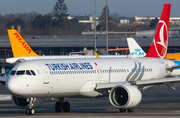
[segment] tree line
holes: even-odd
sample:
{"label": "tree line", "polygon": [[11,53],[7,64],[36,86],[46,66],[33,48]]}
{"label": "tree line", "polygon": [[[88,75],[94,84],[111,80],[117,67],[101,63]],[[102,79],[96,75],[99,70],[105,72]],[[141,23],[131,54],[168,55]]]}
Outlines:
{"label": "tree line", "polygon": [[[0,16],[0,35],[7,35],[7,29],[11,29],[12,24],[16,30],[18,25],[22,26],[21,27],[21,33],[24,35],[81,35],[81,32],[86,30],[87,29],[91,30],[92,31],[91,27],[86,24],[80,24],[76,18],[71,19],[67,19],[67,16],[69,16],[68,11],[68,7],[65,2],[65,0],[57,0],[55,4],[52,12],[44,15],[42,15],[38,12],[20,13],[1,15]],[[151,21],[149,25],[148,23],[143,24],[139,24],[133,21],[127,24],[119,24],[119,19],[124,17],[125,16],[120,16],[116,13],[110,14],[110,11],[108,7],[109,6],[105,6],[99,18],[99,25],[96,27],[97,31],[105,31],[106,25],[105,26],[106,19],[105,21],[106,15],[106,7],[107,7],[108,15],[108,30],[111,31],[120,31],[124,32],[129,31],[139,31],[156,28],[157,22],[158,24],[158,20],[157,18]]]}
{"label": "tree line", "polygon": [[73,19],[69,20],[66,18],[58,18],[53,17],[53,14],[50,14],[42,15],[37,12],[29,12],[31,13],[15,14],[7,14],[3,16],[0,15],[0,35],[4,35],[7,34],[7,29],[10,29],[13,25],[16,30],[18,25],[22,26],[21,27],[21,33],[25,35],[64,35],[77,35],[81,34],[81,30],[82,31],[77,19]]}
{"label": "tree line", "polygon": [[57,1],[54,6],[52,13],[50,13],[43,15],[37,12],[23,13],[8,14],[4,15],[5,16],[0,15],[0,35],[4,35],[7,34],[7,29],[10,29],[13,25],[16,30],[17,28],[17,26],[21,26],[21,33],[24,35],[80,35],[82,31],[80,24],[79,24],[77,19],[73,18],[74,19],[67,19],[68,13],[67,15],[67,11],[68,9],[66,3],[65,5],[65,0],[57,0]]}

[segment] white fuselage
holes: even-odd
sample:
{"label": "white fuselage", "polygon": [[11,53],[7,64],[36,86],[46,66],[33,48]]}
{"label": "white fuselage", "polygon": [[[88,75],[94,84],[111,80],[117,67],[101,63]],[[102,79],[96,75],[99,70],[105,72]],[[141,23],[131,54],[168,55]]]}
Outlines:
{"label": "white fuselage", "polygon": [[[148,58],[98,58],[86,59],[79,58],[75,59],[50,59],[26,61],[19,63],[11,70],[15,72],[12,74],[11,72],[6,81],[6,87],[13,95],[25,97],[61,97],[78,96],[95,97],[101,94],[95,91],[96,83],[123,82],[141,80],[162,78],[168,75],[170,72],[166,70],[166,67],[175,65],[173,61],[168,60]],[[36,75],[30,74],[23,74],[23,72],[29,71],[33,70]]]}

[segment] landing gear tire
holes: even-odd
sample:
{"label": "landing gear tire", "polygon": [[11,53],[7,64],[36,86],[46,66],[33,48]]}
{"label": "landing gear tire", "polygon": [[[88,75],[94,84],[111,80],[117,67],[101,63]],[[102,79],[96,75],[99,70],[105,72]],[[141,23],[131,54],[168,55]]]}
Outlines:
{"label": "landing gear tire", "polygon": [[134,108],[130,108],[126,110],[128,110],[128,112],[134,112]]}
{"label": "landing gear tire", "polygon": [[62,107],[64,112],[69,112],[70,110],[70,106],[69,102],[64,102]]}
{"label": "landing gear tire", "polygon": [[58,112],[62,112],[62,104],[60,102],[56,102],[55,107],[55,111]]}
{"label": "landing gear tire", "polygon": [[26,109],[26,115],[34,115],[35,114],[35,110],[33,109]]}
{"label": "landing gear tire", "polygon": [[120,109],[118,110],[122,113],[126,112],[126,109]]}
{"label": "landing gear tire", "polygon": [[26,109],[26,115],[30,115],[30,110],[28,109]]}

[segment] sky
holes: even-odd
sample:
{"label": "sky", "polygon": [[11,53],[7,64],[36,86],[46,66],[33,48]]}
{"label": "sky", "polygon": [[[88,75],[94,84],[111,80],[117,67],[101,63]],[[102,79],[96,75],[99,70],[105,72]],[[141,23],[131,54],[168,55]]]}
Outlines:
{"label": "sky", "polygon": [[[150,16],[159,17],[161,14],[163,8],[163,4],[168,3],[172,4],[171,5],[171,17],[180,17],[180,0],[107,0],[108,5],[110,10],[110,14],[115,13],[116,13],[121,16],[131,17],[138,16],[146,16],[144,17]],[[38,12],[43,15],[47,13],[51,13],[55,4],[56,0],[0,0],[0,14],[3,15],[11,13],[27,13],[35,11]],[[68,7],[68,14],[76,16],[76,15],[80,15],[83,16],[87,14],[94,15],[94,0],[65,0],[65,2]],[[103,8],[104,6],[105,8],[106,0],[96,0],[96,16],[100,16]]]}

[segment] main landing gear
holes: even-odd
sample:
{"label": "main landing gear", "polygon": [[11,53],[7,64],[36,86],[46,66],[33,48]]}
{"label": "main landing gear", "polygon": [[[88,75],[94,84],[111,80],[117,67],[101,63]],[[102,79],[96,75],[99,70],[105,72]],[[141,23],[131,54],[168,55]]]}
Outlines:
{"label": "main landing gear", "polygon": [[64,98],[59,98],[59,100],[60,101],[56,102],[55,107],[55,111],[58,112],[62,112],[62,110],[65,112],[69,112],[70,110],[70,106],[69,102],[64,102]]}
{"label": "main landing gear", "polygon": [[126,110],[129,112],[134,112],[134,108],[130,108],[128,109],[120,109],[118,110],[122,113],[126,112]]}

